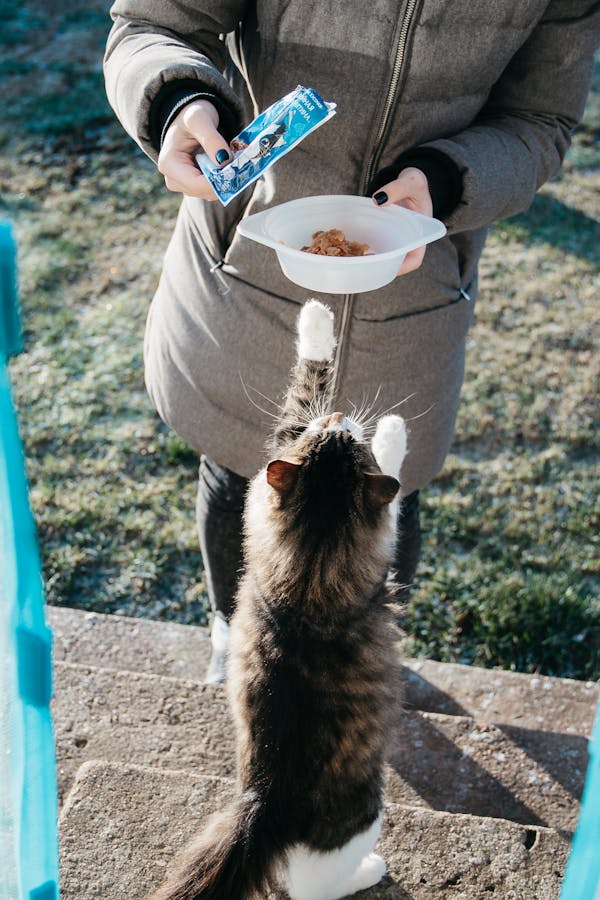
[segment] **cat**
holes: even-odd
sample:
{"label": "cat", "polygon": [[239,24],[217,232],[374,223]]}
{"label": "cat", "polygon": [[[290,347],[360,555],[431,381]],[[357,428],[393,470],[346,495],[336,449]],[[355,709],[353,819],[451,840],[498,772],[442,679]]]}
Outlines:
{"label": "cat", "polygon": [[386,872],[385,862],[373,852],[382,824],[385,748],[399,677],[392,644],[397,637],[388,604],[387,571],[393,558],[401,465],[407,448],[403,418],[391,414],[380,419],[370,445],[360,422],[328,411],[334,343],[333,313],[317,300],[305,303],[298,319],[298,358],[271,445],[272,461],[251,481],[245,507],[245,564],[231,625],[228,665],[228,693],[236,729],[237,795],[230,807],[216,816],[184,854],[174,873],[154,895],[152,900],[246,900],[283,887],[292,900],[335,900],[377,883]]}

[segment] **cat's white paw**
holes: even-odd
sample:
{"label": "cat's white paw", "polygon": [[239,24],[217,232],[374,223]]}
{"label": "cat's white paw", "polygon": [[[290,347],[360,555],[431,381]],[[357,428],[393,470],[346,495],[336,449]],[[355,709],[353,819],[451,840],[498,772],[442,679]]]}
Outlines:
{"label": "cat's white paw", "polygon": [[334,315],[328,307],[316,299],[311,299],[304,304],[298,319],[298,352],[300,358],[317,361],[330,361],[333,357],[335,348],[334,323]]}
{"label": "cat's white paw", "polygon": [[344,885],[344,889],[348,895],[356,892],[373,886],[379,882],[387,872],[387,867],[385,862],[378,854],[371,853],[364,858],[359,866],[348,881]]}
{"label": "cat's white paw", "polygon": [[403,418],[397,415],[389,415],[381,418],[378,423],[372,442],[372,449],[376,460],[383,473],[398,478],[407,448],[407,442],[406,427]]}

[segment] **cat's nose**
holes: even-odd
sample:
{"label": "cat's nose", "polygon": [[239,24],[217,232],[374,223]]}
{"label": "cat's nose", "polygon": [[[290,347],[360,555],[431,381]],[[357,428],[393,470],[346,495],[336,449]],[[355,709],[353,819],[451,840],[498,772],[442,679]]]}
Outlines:
{"label": "cat's nose", "polygon": [[363,431],[361,426],[350,419],[340,412],[336,412],[326,416],[320,420],[319,425],[327,431],[348,431],[358,440],[362,439]]}
{"label": "cat's nose", "polygon": [[340,412],[336,412],[326,416],[323,420],[323,425],[326,429],[331,430],[335,430],[341,428],[343,425],[344,418],[344,414]]}

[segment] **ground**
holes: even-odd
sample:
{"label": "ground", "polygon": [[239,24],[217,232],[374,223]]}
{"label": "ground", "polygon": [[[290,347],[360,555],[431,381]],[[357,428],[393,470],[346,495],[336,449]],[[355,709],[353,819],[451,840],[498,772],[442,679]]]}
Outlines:
{"label": "ground", "polygon": [[[142,363],[143,325],[179,201],[166,191],[158,173],[115,122],[105,99],[101,71],[102,49],[108,27],[108,4],[100,2],[0,2],[0,216],[12,220],[19,243],[21,298],[26,351],[11,364],[50,603],[184,622],[206,621],[206,599],[194,525],[197,455],[157,419],[144,390]],[[441,475],[423,495],[424,556],[405,620],[408,652],[433,658],[583,678],[598,678],[600,560],[598,552],[598,296],[600,253],[600,71],[598,67],[591,96],[561,174],[543,188],[528,212],[493,226],[481,266],[481,289],[468,346],[467,373],[454,446]]]}

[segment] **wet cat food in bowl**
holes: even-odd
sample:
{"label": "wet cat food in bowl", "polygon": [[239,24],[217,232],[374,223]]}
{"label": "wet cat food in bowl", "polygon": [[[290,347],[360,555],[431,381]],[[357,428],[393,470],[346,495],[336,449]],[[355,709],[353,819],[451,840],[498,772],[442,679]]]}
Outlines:
{"label": "wet cat food in bowl", "polygon": [[340,229],[330,229],[326,231],[318,231],[313,234],[311,244],[300,248],[302,251],[318,255],[344,257],[371,255],[369,245],[348,240]]}
{"label": "wet cat food in bowl", "polygon": [[[340,195],[307,197],[291,201],[247,217],[238,224],[238,231],[245,236],[274,249],[284,274],[293,282],[308,289],[328,293],[359,293],[383,287],[395,278],[406,253],[442,237],[447,230],[440,221],[398,206],[377,207],[370,198]],[[368,254],[358,256],[323,255],[306,252],[301,248],[311,246],[315,232],[327,232],[335,229],[341,231],[347,241],[369,246]]]}

